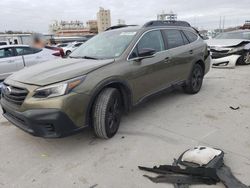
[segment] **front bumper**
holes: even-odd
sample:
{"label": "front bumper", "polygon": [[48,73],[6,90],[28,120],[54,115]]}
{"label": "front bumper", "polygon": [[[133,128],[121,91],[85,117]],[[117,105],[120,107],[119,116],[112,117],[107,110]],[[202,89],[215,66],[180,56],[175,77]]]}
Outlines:
{"label": "front bumper", "polygon": [[235,68],[237,62],[240,57],[240,55],[231,55],[223,57],[220,58],[212,59],[212,64],[214,68]]}
{"label": "front bumper", "polygon": [[[28,93],[24,101],[17,104],[12,102],[16,98],[9,98],[3,94],[0,102],[3,109],[3,116],[12,123],[23,130],[35,136],[51,138],[62,137],[72,134],[88,126],[86,119],[87,113],[87,109],[90,99],[89,95],[81,93],[76,93],[72,91],[70,94],[65,95],[58,97],[47,99],[36,99],[32,97],[37,86],[33,86],[20,83],[13,81],[9,80],[4,84],[10,85],[15,93],[17,88],[25,88],[28,92]],[[23,89],[17,91],[20,93]]]}
{"label": "front bumper", "polygon": [[9,108],[5,103],[1,101],[1,103],[3,111],[3,115],[6,119],[19,128],[32,135],[35,136],[43,137],[48,138],[57,138],[67,136],[72,134],[81,130],[82,128],[77,127],[67,115],[63,112],[57,109],[38,109],[28,110],[23,112],[19,112]]}

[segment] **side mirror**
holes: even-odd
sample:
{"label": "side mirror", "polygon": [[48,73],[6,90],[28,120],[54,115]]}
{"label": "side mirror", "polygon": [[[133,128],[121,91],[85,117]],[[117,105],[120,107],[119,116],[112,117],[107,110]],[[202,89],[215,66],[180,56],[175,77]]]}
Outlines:
{"label": "side mirror", "polygon": [[151,48],[144,48],[138,51],[140,52],[138,54],[139,58],[149,58],[153,56],[156,52],[156,50]]}

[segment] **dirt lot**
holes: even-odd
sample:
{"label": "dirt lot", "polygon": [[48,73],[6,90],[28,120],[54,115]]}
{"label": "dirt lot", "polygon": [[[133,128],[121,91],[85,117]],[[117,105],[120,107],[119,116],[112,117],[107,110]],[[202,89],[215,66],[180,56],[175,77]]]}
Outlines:
{"label": "dirt lot", "polygon": [[[172,187],[172,185],[162,184],[154,184],[141,176],[145,173],[137,169],[137,165],[151,166],[161,164],[171,164],[174,158],[179,156],[184,150],[197,145],[207,145],[223,149],[226,153],[225,160],[227,165],[231,167],[235,175],[246,184],[250,184],[249,174],[250,170],[250,98],[250,66],[242,66],[232,70],[224,70],[212,69],[205,79],[202,91],[196,95],[187,95],[179,91],[161,95],[138,107],[128,115],[124,117],[118,134],[113,139],[105,141],[94,138],[90,130],[84,132],[77,135],[61,139],[43,139],[30,136],[7,122],[4,118],[0,117],[0,187],[19,187],[24,188],[33,187],[75,187],[88,188],[92,186],[98,188],[161,188]],[[240,106],[239,110],[235,111],[229,108],[231,106]],[[211,187],[224,187],[219,184]],[[193,186],[205,188],[205,186]]]}

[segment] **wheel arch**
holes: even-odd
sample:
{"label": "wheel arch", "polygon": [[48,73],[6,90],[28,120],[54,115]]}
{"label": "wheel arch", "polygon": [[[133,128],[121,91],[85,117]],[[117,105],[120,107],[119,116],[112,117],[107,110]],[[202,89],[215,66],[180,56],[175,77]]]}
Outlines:
{"label": "wheel arch", "polygon": [[122,97],[123,104],[125,112],[129,112],[132,107],[132,93],[131,88],[127,82],[121,79],[117,78],[110,78],[106,80],[99,83],[91,93],[91,98],[86,111],[86,125],[91,125],[91,114],[93,107],[95,101],[98,96],[102,90],[109,87],[118,89]]}
{"label": "wheel arch", "polygon": [[195,62],[193,66],[196,64],[199,64],[202,68],[204,75],[205,73],[205,65],[204,61],[200,60],[199,60]]}
{"label": "wheel arch", "polygon": [[187,85],[190,77],[191,77],[193,69],[196,64],[199,64],[202,68],[204,74],[205,72],[205,65],[204,60],[203,62],[200,58],[200,60],[196,60],[191,67],[190,73],[189,73],[188,78],[185,82]]}

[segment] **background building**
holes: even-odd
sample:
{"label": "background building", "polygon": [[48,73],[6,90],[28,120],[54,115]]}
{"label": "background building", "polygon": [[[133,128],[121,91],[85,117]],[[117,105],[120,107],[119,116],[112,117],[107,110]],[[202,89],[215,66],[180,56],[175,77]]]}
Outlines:
{"label": "background building", "polygon": [[97,20],[90,20],[86,22],[87,26],[87,27],[90,31],[92,33],[98,33],[98,27]]}
{"label": "background building", "polygon": [[104,8],[100,7],[99,12],[97,14],[97,19],[98,31],[99,33],[104,31],[111,26],[111,19],[110,10],[105,10]]}
{"label": "background building", "polygon": [[170,13],[165,13],[163,10],[162,13],[158,14],[157,16],[157,20],[163,20],[161,21],[168,20],[177,20],[177,14],[176,14],[171,11]]}
{"label": "background building", "polygon": [[124,22],[126,21],[122,19],[118,19],[118,25],[125,25],[126,23]]}
{"label": "background building", "polygon": [[91,32],[89,28],[84,27],[84,26],[83,22],[79,21],[55,21],[54,23],[50,25],[50,31],[56,35],[54,36],[83,36],[91,34]]}

